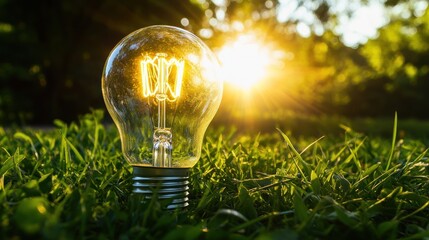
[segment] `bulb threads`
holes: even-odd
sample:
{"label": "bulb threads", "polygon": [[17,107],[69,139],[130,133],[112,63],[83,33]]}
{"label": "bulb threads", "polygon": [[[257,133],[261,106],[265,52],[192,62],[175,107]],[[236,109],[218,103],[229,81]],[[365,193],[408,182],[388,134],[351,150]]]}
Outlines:
{"label": "bulb threads", "polygon": [[172,210],[189,206],[188,199],[189,191],[189,168],[165,168],[153,167],[133,166],[133,193],[144,195],[144,201],[149,201],[155,198],[161,202],[165,202],[166,206],[165,209]]}

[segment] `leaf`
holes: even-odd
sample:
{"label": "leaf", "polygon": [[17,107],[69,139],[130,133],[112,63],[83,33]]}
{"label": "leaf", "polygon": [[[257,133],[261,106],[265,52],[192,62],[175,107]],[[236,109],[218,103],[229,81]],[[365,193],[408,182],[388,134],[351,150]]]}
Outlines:
{"label": "leaf", "polygon": [[425,196],[423,196],[420,194],[414,192],[410,192],[406,191],[405,192],[401,192],[399,195],[400,199],[405,200],[411,201],[413,202],[417,202],[419,204],[424,204],[427,200],[428,202],[429,197]]}
{"label": "leaf", "polygon": [[[296,150],[288,136],[285,134],[279,129],[277,129],[280,133],[296,157],[299,159],[306,171],[307,173],[309,171],[307,164],[302,157],[298,151]],[[308,182],[306,174],[305,175],[302,169],[301,169],[299,165],[296,161],[294,157],[293,159],[295,164],[298,170],[306,182]]]}
{"label": "leaf", "polygon": [[311,143],[300,152],[300,156],[301,155],[306,151],[312,146],[324,138],[326,136],[323,136],[319,138]]}
{"label": "leaf", "polygon": [[397,132],[397,112],[395,112],[394,123],[393,130],[393,134],[392,139],[391,148],[387,164],[385,170],[387,171],[389,169],[393,155],[395,147]]}
{"label": "leaf", "polygon": [[52,172],[42,175],[38,181],[40,189],[43,193],[47,193],[51,190],[52,186]]}
{"label": "leaf", "polygon": [[308,210],[304,203],[302,197],[297,194],[295,194],[294,197],[294,207],[296,216],[300,222],[305,222],[308,220],[309,216]]}
{"label": "leaf", "polygon": [[214,198],[212,198],[214,193],[212,191],[212,186],[209,181],[209,183],[203,187],[205,187],[205,188],[204,192],[201,198],[200,198],[196,209],[199,210],[206,208],[212,200]]}
{"label": "leaf", "polygon": [[339,220],[344,224],[353,229],[354,228],[357,226],[358,222],[354,214],[341,207],[337,206],[335,208],[335,212]]}
{"label": "leaf", "polygon": [[377,232],[376,232],[379,239],[396,239],[397,231],[397,229],[399,222],[395,220],[391,220],[393,221],[387,221],[382,223],[377,226]]}
{"label": "leaf", "polygon": [[280,229],[270,232],[264,233],[257,237],[256,240],[295,240],[300,239],[298,233],[294,231],[291,229]]}
{"label": "leaf", "polygon": [[18,205],[14,214],[14,219],[18,227],[23,231],[28,234],[33,234],[39,232],[51,214],[49,210],[50,210],[48,202],[45,198],[39,197],[33,198],[26,198],[20,201]]}
{"label": "leaf", "polygon": [[25,141],[29,143],[31,147],[31,148],[34,153],[36,157],[37,160],[39,157],[38,153],[31,138],[27,135],[21,132],[18,132],[14,134],[14,138],[20,139]]}
{"label": "leaf", "polygon": [[315,194],[320,194],[321,188],[321,184],[319,179],[315,171],[312,170],[311,173],[311,185],[312,189]]}
{"label": "leaf", "polygon": [[429,208],[429,201],[428,201],[419,208],[411,213],[406,215],[406,216],[401,217],[400,220],[403,221],[403,220],[408,218],[416,214],[421,211],[425,210],[428,206]]}
{"label": "leaf", "polygon": [[19,165],[20,162],[25,159],[25,156],[20,154],[19,153],[19,149],[17,149],[15,153],[7,159],[5,161],[0,169],[0,176],[4,175],[6,172],[15,166]]}
{"label": "leaf", "polygon": [[375,164],[371,166],[362,173],[361,178],[364,178],[373,173],[373,172],[382,164],[378,162],[376,163]]}
{"label": "leaf", "polygon": [[65,140],[67,144],[73,152],[78,160],[82,163],[86,162],[84,160],[84,159],[80,153],[74,145],[66,138],[65,139]]}
{"label": "leaf", "polygon": [[257,212],[254,206],[254,200],[249,194],[248,190],[241,184],[239,188],[239,203],[237,209],[239,211],[243,213],[244,213],[244,215],[251,219],[257,217]]}
{"label": "leaf", "polygon": [[425,231],[419,232],[410,236],[403,238],[401,239],[404,240],[420,240],[429,238],[429,230],[427,230]]}
{"label": "leaf", "polygon": [[33,142],[31,138],[27,135],[21,132],[17,132],[14,134],[14,138],[20,139],[28,142],[32,145],[33,145]]}
{"label": "leaf", "polygon": [[236,210],[232,209],[219,209],[215,214],[210,220],[208,224],[209,231],[210,230],[217,230],[215,231],[222,229],[231,229],[231,231],[237,231],[245,229],[243,228],[245,227],[237,229],[233,227],[236,225],[243,226],[243,225],[238,223],[246,223],[249,221],[243,214]]}
{"label": "leaf", "polygon": [[351,160],[353,159],[354,162],[357,167],[359,172],[360,172],[362,168],[360,163],[356,155],[358,151],[362,145],[364,143],[365,139],[361,141],[354,149],[350,151],[350,154],[344,162],[347,163]]}

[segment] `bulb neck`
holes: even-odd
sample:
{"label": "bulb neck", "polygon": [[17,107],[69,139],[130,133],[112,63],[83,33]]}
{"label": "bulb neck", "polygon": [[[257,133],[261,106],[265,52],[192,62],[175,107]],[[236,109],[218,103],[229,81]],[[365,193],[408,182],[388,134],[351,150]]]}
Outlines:
{"label": "bulb neck", "polygon": [[171,210],[188,207],[189,183],[189,168],[169,168],[153,167],[133,166],[133,193],[144,195],[144,201],[150,201],[154,198],[159,201],[166,201],[166,209]]}

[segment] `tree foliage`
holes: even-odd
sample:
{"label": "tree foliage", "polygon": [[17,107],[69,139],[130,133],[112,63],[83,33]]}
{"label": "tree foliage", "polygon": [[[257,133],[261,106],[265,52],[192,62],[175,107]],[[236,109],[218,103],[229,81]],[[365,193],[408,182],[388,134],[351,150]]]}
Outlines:
{"label": "tree foliage", "polygon": [[[416,17],[414,16],[407,19],[398,19],[392,20],[390,24],[381,30],[377,39],[371,40],[364,46],[360,50],[361,54],[365,57],[371,68],[371,75],[363,83],[357,94],[378,96],[373,103],[380,105],[378,114],[386,114],[386,111],[390,111],[397,110],[406,116],[425,117],[429,116],[424,109],[429,109],[429,102],[427,98],[427,92],[429,88],[429,67],[426,62],[429,56],[429,45],[426,40],[429,36],[429,11],[427,10],[422,16]],[[370,111],[371,105],[368,101],[366,109],[356,109],[364,112]],[[390,106],[391,108],[383,109],[382,106]],[[390,101],[390,104],[386,104],[386,101]]]}
{"label": "tree foliage", "polygon": [[69,120],[74,119],[76,115],[88,112],[90,107],[102,107],[102,100],[100,87],[100,77],[105,60],[109,52],[120,39],[132,31],[145,26],[156,24],[165,24],[176,25],[180,23],[180,19],[186,15],[199,15],[199,7],[183,3],[173,8],[167,1],[137,1],[133,0],[123,1],[58,1],[44,0],[38,1],[6,0],[1,2],[0,15],[0,81],[2,86],[0,97],[0,122],[15,122],[30,121],[36,123],[43,123],[50,122],[54,118]]}
{"label": "tree foliage", "polygon": [[[407,1],[385,1],[386,10],[392,12],[389,23],[380,30],[377,38],[369,40],[366,44],[353,47],[346,46],[336,28],[346,16],[352,16],[357,4],[365,5],[367,1],[356,0],[342,12],[335,11],[336,1],[315,0],[307,1],[302,0],[290,1],[288,19],[279,17],[280,1],[236,0],[213,1],[195,0],[173,2],[166,0],[88,1],[44,1],[4,0],[0,3],[0,119],[0,123],[50,123],[55,117],[69,121],[92,108],[104,107],[100,89],[100,73],[109,52],[120,39],[136,29],[149,25],[160,24],[176,25],[188,29],[203,38],[214,49],[240,34],[250,31],[256,32],[263,43],[271,44],[287,53],[288,58],[283,59],[283,67],[259,89],[264,101],[255,92],[255,111],[275,111],[287,109],[302,113],[321,114],[336,114],[348,116],[389,116],[396,110],[402,116],[428,118],[428,97],[425,92],[429,89],[428,75],[429,68],[426,62],[428,51],[429,20],[428,11],[419,0]],[[232,101],[237,95],[226,88],[225,100]],[[309,29],[310,34],[304,37],[298,30],[299,26]]]}

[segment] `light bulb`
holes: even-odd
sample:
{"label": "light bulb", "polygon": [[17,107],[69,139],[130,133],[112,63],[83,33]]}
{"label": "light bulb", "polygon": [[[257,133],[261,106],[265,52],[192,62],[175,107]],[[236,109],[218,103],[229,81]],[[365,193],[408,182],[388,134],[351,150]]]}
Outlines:
{"label": "light bulb", "polygon": [[219,64],[214,54],[199,38],[187,31],[175,27],[158,25],[140,29],[130,34],[121,40],[111,52],[106,62],[102,76],[102,91],[106,106],[120,134],[123,156],[133,167],[133,192],[144,196],[150,200],[156,190],[159,200],[168,199],[168,210],[188,206],[188,170],[194,166],[200,157],[202,144],[206,129],[213,118],[221,102],[223,88],[223,84],[219,77]]}

